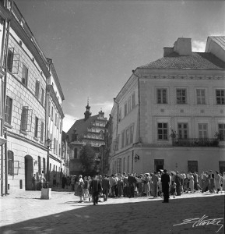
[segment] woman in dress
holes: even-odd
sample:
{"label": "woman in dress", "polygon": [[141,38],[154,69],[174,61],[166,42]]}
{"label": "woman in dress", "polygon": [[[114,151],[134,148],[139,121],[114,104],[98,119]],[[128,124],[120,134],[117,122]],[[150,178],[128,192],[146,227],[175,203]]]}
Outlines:
{"label": "woman in dress", "polygon": [[190,181],[189,182],[189,187],[191,191],[191,193],[194,193],[194,177],[192,173],[191,173],[189,177]]}
{"label": "woman in dress", "polygon": [[151,181],[150,176],[149,174],[146,174],[145,179],[145,183],[146,181],[145,186],[145,192],[147,197],[150,196],[150,179]]}
{"label": "woman in dress", "polygon": [[77,190],[77,194],[80,198],[79,204],[80,203],[82,203],[84,199],[84,182],[82,178],[82,175],[79,175],[78,184]]}

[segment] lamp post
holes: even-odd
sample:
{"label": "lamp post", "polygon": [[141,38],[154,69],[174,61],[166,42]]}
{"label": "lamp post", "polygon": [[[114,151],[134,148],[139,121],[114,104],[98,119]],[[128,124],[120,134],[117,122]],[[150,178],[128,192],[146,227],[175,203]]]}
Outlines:
{"label": "lamp post", "polygon": [[49,152],[51,143],[51,139],[48,138],[46,141],[47,141],[47,179],[46,177],[47,181],[48,187],[50,182],[49,167]]}

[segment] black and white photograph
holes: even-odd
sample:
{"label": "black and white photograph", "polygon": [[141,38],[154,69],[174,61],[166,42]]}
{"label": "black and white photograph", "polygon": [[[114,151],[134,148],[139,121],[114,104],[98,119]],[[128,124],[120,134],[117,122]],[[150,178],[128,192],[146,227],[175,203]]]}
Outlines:
{"label": "black and white photograph", "polygon": [[225,0],[0,0],[0,204],[0,234],[218,234],[224,234],[225,178]]}

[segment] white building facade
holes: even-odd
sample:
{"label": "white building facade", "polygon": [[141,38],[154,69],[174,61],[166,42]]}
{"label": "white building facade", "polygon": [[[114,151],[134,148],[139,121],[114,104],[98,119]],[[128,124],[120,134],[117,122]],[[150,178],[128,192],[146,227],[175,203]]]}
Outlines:
{"label": "white building facade", "polygon": [[225,75],[224,73],[225,65],[224,61],[211,52],[200,53],[192,52],[191,43],[191,39],[187,38],[179,38],[172,48],[164,48],[164,57],[145,66],[136,68],[132,75],[114,100],[114,106],[112,110],[113,124],[113,141],[110,168],[112,173],[120,172],[134,172],[138,173],[153,172],[160,169],[175,170],[182,172],[195,171],[200,172],[210,170],[225,171],[225,150],[224,146],[225,126],[225,121],[224,117],[225,109]]}

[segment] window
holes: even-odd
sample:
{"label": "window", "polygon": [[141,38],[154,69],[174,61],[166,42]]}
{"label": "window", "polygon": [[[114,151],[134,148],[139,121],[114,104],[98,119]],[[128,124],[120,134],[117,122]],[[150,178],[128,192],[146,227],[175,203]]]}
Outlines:
{"label": "window", "polygon": [[225,90],[223,89],[220,89],[216,90],[216,103],[220,105],[224,105],[225,103]]}
{"label": "window", "polygon": [[220,140],[224,141],[225,139],[225,124],[218,124],[218,130],[220,134]]}
{"label": "window", "polygon": [[130,143],[133,143],[133,137],[134,125],[131,125],[130,128]]}
{"label": "window", "polygon": [[57,113],[55,113],[55,127],[57,124]]}
{"label": "window", "polygon": [[158,123],[158,140],[168,140],[168,124],[166,123]]}
{"label": "window", "polygon": [[54,137],[54,150],[53,151],[55,155],[56,149],[56,139]]}
{"label": "window", "polygon": [[45,174],[46,171],[45,158],[44,159],[43,157],[43,170]]}
{"label": "window", "polygon": [[14,155],[12,151],[8,151],[8,174],[10,175],[14,175]]}
{"label": "window", "polygon": [[126,164],[125,160],[125,156],[123,159],[123,172],[125,172],[125,162]]}
{"label": "window", "polygon": [[38,128],[39,120],[36,116],[35,118],[35,124],[34,135],[37,139],[38,135]]}
{"label": "window", "polygon": [[30,131],[31,125],[32,110],[30,109],[26,106],[24,106],[22,110],[21,119],[21,130],[24,131]]}
{"label": "window", "polygon": [[6,100],[5,113],[5,122],[8,122],[6,123],[11,124],[12,112],[12,99],[10,97],[6,96]]}
{"label": "window", "polygon": [[164,88],[160,89],[157,89],[157,103],[160,104],[167,104],[167,89],[162,89]]}
{"label": "window", "polygon": [[188,137],[188,124],[186,123],[179,123],[178,126],[178,135],[179,139],[187,139]]}
{"label": "window", "polygon": [[53,107],[52,105],[51,115],[51,119],[53,122]]}
{"label": "window", "polygon": [[125,103],[124,108],[124,117],[127,115],[128,111],[127,107],[127,103]]}
{"label": "window", "polygon": [[74,159],[77,159],[78,158],[77,149],[76,147],[74,150]]}
{"label": "window", "polygon": [[61,145],[59,143],[59,156],[61,156]]}
{"label": "window", "polygon": [[130,156],[128,156],[127,165],[127,173],[129,173],[129,166]]}
{"label": "window", "polygon": [[120,107],[119,112],[118,121],[120,122],[122,118],[122,109]]}
{"label": "window", "polygon": [[9,72],[12,72],[13,66],[13,61],[14,53],[12,49],[10,49],[8,50],[7,63],[7,67]]}
{"label": "window", "polygon": [[186,104],[187,103],[186,90],[187,89],[178,89],[176,90],[177,100],[177,104]]}
{"label": "window", "polygon": [[50,118],[51,115],[51,102],[49,100],[48,105],[48,112]]}
{"label": "window", "polygon": [[23,63],[22,74],[22,84],[25,86],[27,86],[28,82],[28,69]]}
{"label": "window", "polygon": [[126,137],[125,144],[126,146],[130,144],[130,129],[128,129],[130,128],[126,129]]}
{"label": "window", "polygon": [[208,137],[208,131],[207,133],[208,127],[206,123],[199,123],[198,127],[199,129],[199,138],[204,139]]}
{"label": "window", "polygon": [[44,122],[41,122],[41,140],[43,143],[44,139]]}
{"label": "window", "polygon": [[40,86],[40,82],[38,81],[36,81],[35,88],[35,96],[38,100],[39,98],[39,94]]}
{"label": "window", "polygon": [[188,172],[193,172],[191,173],[198,172],[198,161],[188,161]]}
{"label": "window", "polygon": [[197,104],[206,104],[205,97],[205,89],[198,89],[196,90],[197,98]]}
{"label": "window", "polygon": [[132,95],[132,110],[135,106],[135,91]]}
{"label": "window", "polygon": [[44,107],[44,90],[45,89],[41,88],[41,103]]}
{"label": "window", "polygon": [[131,97],[129,97],[128,102],[128,114],[131,110]]}
{"label": "window", "polygon": [[121,147],[123,148],[124,147],[125,139],[125,131],[123,131],[122,134],[122,138]]}
{"label": "window", "polygon": [[117,173],[121,173],[121,172],[122,166],[121,168],[122,164],[121,166],[122,162],[122,160],[123,159],[119,158],[117,160]]}
{"label": "window", "polygon": [[41,159],[39,155],[38,158],[38,173],[41,174]]}

